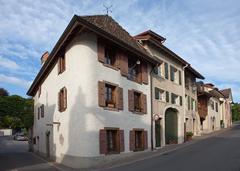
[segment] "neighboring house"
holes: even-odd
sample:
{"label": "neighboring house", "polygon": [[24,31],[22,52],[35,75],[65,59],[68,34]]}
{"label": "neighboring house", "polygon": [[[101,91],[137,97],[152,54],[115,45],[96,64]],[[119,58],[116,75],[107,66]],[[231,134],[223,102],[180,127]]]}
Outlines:
{"label": "neighboring house", "polygon": [[221,107],[222,112],[221,117],[222,127],[226,128],[231,126],[232,124],[232,107],[231,109],[233,101],[232,92],[230,88],[229,88],[227,89],[220,90],[221,92],[224,96],[225,97],[221,99],[222,104]]}
{"label": "neighboring house", "polygon": [[200,123],[200,119],[198,114],[197,101],[197,91],[196,78],[199,78],[204,79],[200,77],[193,74],[187,68],[185,72],[185,110],[186,114],[185,116],[186,122],[186,132],[192,132],[194,136],[195,135],[199,135],[200,131],[200,126],[199,128]]}
{"label": "neighboring house", "polygon": [[109,158],[113,154],[125,153],[146,150],[150,147],[151,100],[150,95],[150,72],[154,66],[158,64],[159,59],[152,56],[115,21],[110,16],[104,15],[96,16],[74,16],[50,54],[46,53],[42,56],[42,67],[30,88],[27,94],[33,96],[35,112],[33,132],[34,140],[34,150],[48,157],[54,158],[59,162],[72,167],[89,167],[95,165],[103,159]]}
{"label": "neighboring house", "polygon": [[202,134],[203,133],[208,133],[213,131],[218,130],[221,128],[221,117],[222,113],[221,106],[222,104],[221,99],[224,98],[224,97],[221,91],[219,91],[213,84],[207,83],[209,84],[204,84],[201,82],[199,82],[198,85],[198,111],[200,119],[200,125]]}
{"label": "neighboring house", "polygon": [[[196,116],[195,111],[195,103],[197,100],[196,91],[193,92],[193,86],[195,86],[196,78],[204,79],[204,77],[195,70],[189,64],[176,54],[162,44],[166,39],[162,37],[156,33],[150,30],[144,32],[139,34],[134,37],[151,55],[161,60],[159,66],[152,71],[152,86],[153,114],[154,124],[153,122],[154,146],[159,147],[163,146],[167,144],[178,143],[184,142],[184,138],[187,131],[194,131],[192,124],[193,120]],[[188,86],[191,92],[186,90],[186,94],[194,100],[189,111],[185,117],[184,109],[185,83],[184,78],[185,74],[188,81],[191,77],[191,82]],[[186,126],[185,119],[187,122],[187,130],[185,124]]]}

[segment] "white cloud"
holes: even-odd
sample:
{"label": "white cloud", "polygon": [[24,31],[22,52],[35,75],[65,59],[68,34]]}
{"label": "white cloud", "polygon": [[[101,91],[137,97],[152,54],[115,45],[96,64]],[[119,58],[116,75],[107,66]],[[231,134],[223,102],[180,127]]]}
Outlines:
{"label": "white cloud", "polygon": [[2,83],[6,83],[19,86],[24,88],[28,88],[31,84],[31,81],[26,81],[28,80],[18,78],[13,76],[8,76],[4,74],[0,74],[0,82]]}
{"label": "white cloud", "polygon": [[0,66],[8,69],[11,69],[15,70],[19,69],[19,65],[17,64],[15,64],[17,63],[9,59],[5,58],[4,58],[0,56]]}

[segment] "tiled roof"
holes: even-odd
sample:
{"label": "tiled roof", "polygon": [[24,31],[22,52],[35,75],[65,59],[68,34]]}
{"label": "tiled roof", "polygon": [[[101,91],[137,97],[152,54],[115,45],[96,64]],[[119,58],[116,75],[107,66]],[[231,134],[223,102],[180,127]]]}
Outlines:
{"label": "tiled roof", "polygon": [[223,95],[227,98],[229,97],[231,93],[231,89],[229,88],[227,89],[220,90]]}
{"label": "tiled roof", "polygon": [[110,16],[106,15],[94,15],[90,16],[78,16],[90,23],[96,26],[106,32],[110,34],[120,40],[124,43],[128,44],[128,45],[146,55],[151,57],[151,56],[136,40],[124,29]]}

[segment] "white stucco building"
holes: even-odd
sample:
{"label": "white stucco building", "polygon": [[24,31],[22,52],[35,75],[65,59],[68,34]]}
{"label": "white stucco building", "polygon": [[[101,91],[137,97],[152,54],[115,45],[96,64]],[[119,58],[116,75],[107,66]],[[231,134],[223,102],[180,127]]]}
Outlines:
{"label": "white stucco building", "polygon": [[150,71],[152,67],[158,63],[158,59],[153,57],[148,53],[124,30],[109,16],[85,16],[84,17],[74,16],[70,23],[50,54],[46,53],[42,56],[42,67],[40,71],[29,90],[27,94],[33,96],[35,113],[33,130],[34,142],[34,151],[55,159],[59,162],[72,167],[88,167],[93,166],[101,161],[111,157],[111,154],[127,153],[137,151],[148,150],[150,146],[151,101],[150,96]]}

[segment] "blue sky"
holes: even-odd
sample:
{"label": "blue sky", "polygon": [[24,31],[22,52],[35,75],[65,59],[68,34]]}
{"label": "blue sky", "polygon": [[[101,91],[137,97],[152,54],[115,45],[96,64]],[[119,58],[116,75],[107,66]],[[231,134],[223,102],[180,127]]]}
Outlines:
{"label": "blue sky", "polygon": [[82,1],[76,0],[20,0],[0,0],[0,86],[6,89],[12,94],[16,94],[24,96],[31,83],[40,69],[40,57],[46,50],[50,51],[60,36],[74,14],[81,15],[105,14],[103,4],[113,4],[111,16],[116,20],[132,35],[142,32],[146,30],[150,29],[167,38],[165,45],[189,62],[196,69],[206,77],[205,82],[211,82],[221,89],[231,87],[233,91],[234,101],[240,103],[240,78],[239,74],[240,68],[240,21],[240,1],[236,0],[170,0],[130,0],[121,1],[107,0],[103,1],[97,0],[86,0]]}

